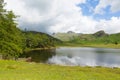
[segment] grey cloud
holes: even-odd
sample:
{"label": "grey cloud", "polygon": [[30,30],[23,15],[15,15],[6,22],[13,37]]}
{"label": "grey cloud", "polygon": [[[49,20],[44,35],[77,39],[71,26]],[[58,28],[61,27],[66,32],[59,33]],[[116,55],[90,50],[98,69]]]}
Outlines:
{"label": "grey cloud", "polygon": [[49,12],[50,8],[51,10],[52,4],[53,1],[49,0],[24,0],[26,8],[30,9],[28,8],[33,9],[37,9],[40,13],[44,13]]}
{"label": "grey cloud", "polygon": [[21,22],[19,25],[22,30],[27,29],[29,31],[37,31],[40,32],[38,31],[48,33],[52,33],[52,31],[50,31],[51,26],[55,25],[57,23],[55,19],[53,18],[50,19],[39,23],[31,23],[21,20],[23,21],[19,21]]}

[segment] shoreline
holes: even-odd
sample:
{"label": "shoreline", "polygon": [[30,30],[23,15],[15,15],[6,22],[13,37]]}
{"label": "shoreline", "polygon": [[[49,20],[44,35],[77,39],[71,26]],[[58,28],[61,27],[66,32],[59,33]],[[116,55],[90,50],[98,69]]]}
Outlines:
{"label": "shoreline", "polygon": [[48,48],[47,47],[45,48],[31,48],[33,49],[28,48],[23,51],[25,52],[35,50],[47,50],[52,49],[56,49],[56,47],[52,47]]}
{"label": "shoreline", "polygon": [[116,49],[120,49],[120,44],[114,45],[116,44],[87,44],[85,45],[81,44],[83,45],[79,44],[67,43],[69,44],[57,45],[57,47],[85,47],[98,48],[105,48]]}

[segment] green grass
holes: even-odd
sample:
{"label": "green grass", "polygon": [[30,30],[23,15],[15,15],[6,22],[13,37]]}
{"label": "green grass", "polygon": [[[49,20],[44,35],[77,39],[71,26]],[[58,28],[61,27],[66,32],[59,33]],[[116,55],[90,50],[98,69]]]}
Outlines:
{"label": "green grass", "polygon": [[92,44],[90,45],[86,45],[86,46],[91,47],[95,47],[108,48],[120,48],[120,44],[114,45],[116,44]]}
{"label": "green grass", "polygon": [[54,65],[44,64],[30,63],[24,62],[8,61],[0,60],[0,80],[120,80],[120,69],[118,68],[113,68],[115,69],[110,68],[94,67],[95,68],[89,67],[83,67],[75,66],[77,67],[65,66]]}
{"label": "green grass", "polygon": [[90,43],[84,44],[77,43],[73,43],[65,42],[65,43],[57,45],[57,47],[91,47],[104,48],[118,48],[119,49],[120,48],[120,44],[115,45],[117,44],[104,44],[100,43],[98,44],[92,43],[94,44]]}

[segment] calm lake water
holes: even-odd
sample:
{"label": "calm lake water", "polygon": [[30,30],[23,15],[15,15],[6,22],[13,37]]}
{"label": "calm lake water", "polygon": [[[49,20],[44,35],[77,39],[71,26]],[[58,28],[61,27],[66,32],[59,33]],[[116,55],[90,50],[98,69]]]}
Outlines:
{"label": "calm lake water", "polygon": [[39,62],[54,64],[62,65],[75,66],[97,66],[112,67],[120,67],[120,49],[115,49],[99,48],[90,48],[84,47],[86,48],[78,47],[72,47],[74,48],[67,47],[63,47],[53,50],[37,50],[26,53],[28,54],[23,56],[26,57],[31,57],[32,59],[32,61],[40,63]]}

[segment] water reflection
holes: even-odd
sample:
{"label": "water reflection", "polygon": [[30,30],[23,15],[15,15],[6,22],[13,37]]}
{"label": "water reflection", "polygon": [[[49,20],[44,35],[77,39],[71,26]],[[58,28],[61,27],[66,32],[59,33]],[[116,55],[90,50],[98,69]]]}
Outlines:
{"label": "water reflection", "polygon": [[67,47],[63,47],[59,48],[55,50],[54,49],[52,50],[36,50],[25,53],[27,54],[22,56],[27,57],[31,57],[32,59],[32,61],[37,62],[41,62],[53,64],[63,65],[76,66],[98,66],[113,67],[120,67],[120,49],[114,49],[98,48],[85,48],[77,47],[73,48]]}
{"label": "water reflection", "polygon": [[49,58],[50,58],[55,55],[55,49],[52,49],[48,50],[34,50],[26,52],[23,56],[22,54],[21,57],[25,57],[26,58],[31,57],[31,60],[38,63],[40,62],[45,63],[48,59]]}
{"label": "water reflection", "polygon": [[51,58],[49,58],[48,62],[53,64],[66,65],[75,66],[73,65],[79,66],[77,65],[84,66],[98,66],[113,67],[120,67],[120,50],[118,49],[113,49],[97,48],[79,48],[81,47],[75,48],[69,48],[65,47],[67,48],[63,47],[65,48],[60,48],[56,50],[56,55]]}

